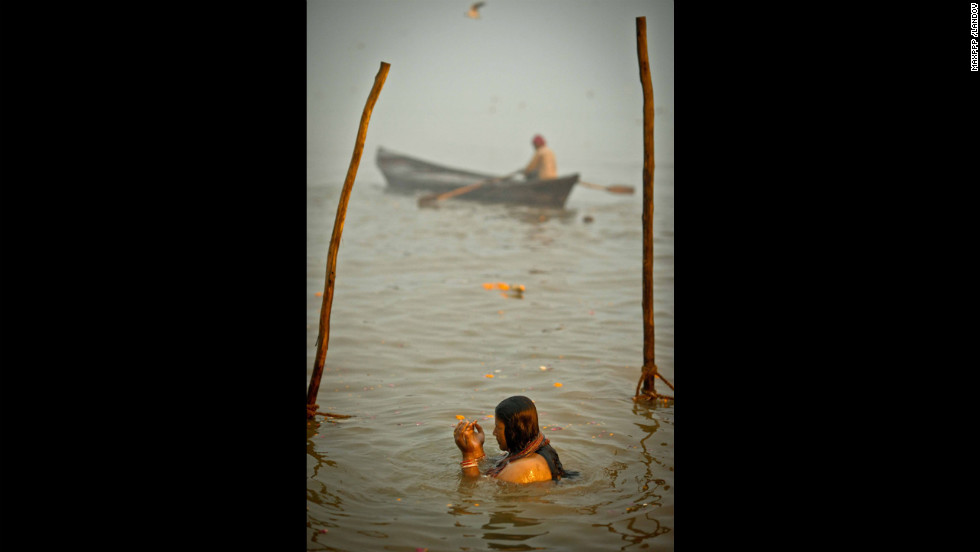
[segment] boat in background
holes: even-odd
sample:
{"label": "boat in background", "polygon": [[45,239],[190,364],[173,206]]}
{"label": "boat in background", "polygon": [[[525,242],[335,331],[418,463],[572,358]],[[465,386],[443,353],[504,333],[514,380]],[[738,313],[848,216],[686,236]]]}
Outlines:
{"label": "boat in background", "polygon": [[514,178],[501,179],[494,175],[452,168],[400,154],[379,147],[376,159],[377,165],[387,181],[387,189],[393,192],[410,194],[422,191],[437,194],[448,192],[483,182],[486,184],[453,197],[460,199],[489,203],[501,203],[543,207],[563,208],[569,194],[579,179],[579,173],[546,180],[522,180]]}

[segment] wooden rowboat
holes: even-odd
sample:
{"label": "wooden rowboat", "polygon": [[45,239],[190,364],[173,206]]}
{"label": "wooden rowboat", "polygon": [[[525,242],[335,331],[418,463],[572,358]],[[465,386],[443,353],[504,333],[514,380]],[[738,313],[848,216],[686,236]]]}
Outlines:
{"label": "wooden rowboat", "polygon": [[[458,189],[462,187],[499,178],[495,175],[452,168],[421,160],[380,148],[377,153],[376,163],[386,179],[388,190],[401,193],[415,193],[421,191],[438,194]],[[579,180],[578,173],[549,180],[533,180],[507,179],[485,184],[455,198],[489,203],[503,203],[533,206],[562,208],[573,187]]]}

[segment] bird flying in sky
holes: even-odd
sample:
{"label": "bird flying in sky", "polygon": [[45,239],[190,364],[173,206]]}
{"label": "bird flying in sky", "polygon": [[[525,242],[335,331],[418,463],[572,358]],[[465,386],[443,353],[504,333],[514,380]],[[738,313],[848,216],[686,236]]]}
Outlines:
{"label": "bird flying in sky", "polygon": [[464,14],[466,16],[475,19],[481,18],[480,17],[478,9],[486,3],[481,1],[475,3],[470,7],[469,11]]}

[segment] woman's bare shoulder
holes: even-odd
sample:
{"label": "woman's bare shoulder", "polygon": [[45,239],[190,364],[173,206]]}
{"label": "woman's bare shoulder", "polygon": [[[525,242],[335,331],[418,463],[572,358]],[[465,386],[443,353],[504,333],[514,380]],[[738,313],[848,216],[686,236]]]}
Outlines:
{"label": "woman's bare shoulder", "polygon": [[516,483],[526,483],[551,480],[552,476],[551,472],[546,460],[540,454],[532,454],[525,458],[513,461],[509,464],[498,474],[497,478],[501,480]]}

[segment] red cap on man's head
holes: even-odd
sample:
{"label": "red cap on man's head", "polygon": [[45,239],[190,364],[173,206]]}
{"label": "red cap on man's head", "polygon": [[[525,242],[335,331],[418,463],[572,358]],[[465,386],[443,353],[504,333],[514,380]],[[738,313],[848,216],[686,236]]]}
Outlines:
{"label": "red cap on man's head", "polygon": [[545,144],[545,141],[543,137],[539,134],[534,136],[532,142],[535,147],[541,146]]}

